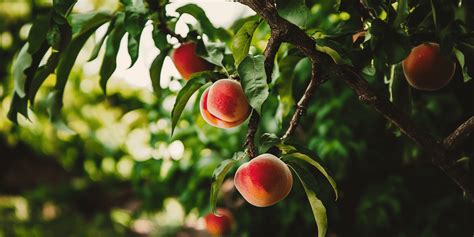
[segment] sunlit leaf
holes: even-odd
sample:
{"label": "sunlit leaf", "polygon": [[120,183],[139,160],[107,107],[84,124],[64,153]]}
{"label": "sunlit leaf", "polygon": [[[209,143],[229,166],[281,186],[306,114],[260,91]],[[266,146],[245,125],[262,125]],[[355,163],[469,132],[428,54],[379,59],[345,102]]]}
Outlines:
{"label": "sunlit leaf", "polygon": [[124,15],[120,13],[117,17],[114,27],[106,41],[106,48],[105,53],[100,71],[100,85],[105,95],[106,93],[106,89],[107,83],[110,77],[116,69],[117,63],[116,58],[120,47],[120,43],[125,33],[124,24]]}
{"label": "sunlit leaf", "polygon": [[125,30],[129,33],[128,40],[128,51],[131,59],[131,63],[130,67],[132,67],[135,63],[138,58],[140,41],[140,38],[146,22],[147,20],[147,16],[145,10],[137,7],[131,7],[126,9],[124,23]]}
{"label": "sunlit leaf", "polygon": [[245,94],[251,106],[261,115],[262,106],[269,94],[268,89],[267,79],[264,67],[265,56],[261,55],[253,56],[249,55],[239,64],[238,71],[241,81],[242,86]]}
{"label": "sunlit leaf", "polygon": [[25,73],[25,69],[26,70],[31,66],[32,60],[32,55],[28,52],[29,44],[30,43],[25,43],[25,44],[20,51],[13,65],[13,75],[14,79],[15,91],[18,96],[22,98],[26,96],[25,89],[26,79],[27,77]]}
{"label": "sunlit leaf", "polygon": [[202,8],[195,4],[187,4],[175,10],[180,14],[182,14],[186,13],[194,17],[197,21],[201,27],[203,31],[203,33],[207,34],[211,39],[215,39],[216,35],[216,29],[211,22]]}
{"label": "sunlit leaf", "polygon": [[163,67],[163,63],[168,53],[168,50],[164,49],[155,59],[152,64],[150,68],[150,76],[152,84],[153,89],[156,95],[159,95],[161,91],[160,83],[162,67]]}
{"label": "sunlit leaf", "polygon": [[187,103],[191,96],[198,90],[207,83],[207,77],[209,72],[202,72],[193,74],[184,87],[180,91],[177,96],[176,101],[174,105],[171,113],[172,123],[172,135],[175,128]]}
{"label": "sunlit leaf", "polygon": [[464,80],[464,82],[467,82],[473,78],[468,74],[468,69],[466,64],[465,63],[465,57],[462,51],[459,51],[461,50],[455,48],[454,51],[456,57],[458,61],[461,68]]}
{"label": "sunlit leaf", "polygon": [[238,66],[243,59],[247,56],[249,51],[253,35],[256,29],[260,23],[262,19],[254,19],[248,21],[244,24],[242,26],[235,35],[232,40],[232,46],[231,48],[233,56],[235,61],[235,65]]}
{"label": "sunlit leaf", "polygon": [[216,209],[218,196],[220,189],[227,174],[235,164],[247,156],[247,154],[246,153],[238,152],[239,153],[235,153],[233,158],[222,161],[215,169],[212,176],[211,192],[210,196],[210,200],[212,212],[216,215],[218,215]]}
{"label": "sunlit leaf", "polygon": [[311,14],[310,9],[306,6],[305,1],[306,0],[295,0],[291,1],[281,0],[277,0],[276,3],[278,12],[281,16],[289,21],[294,24],[299,26],[303,28],[306,28],[308,23],[308,19]]}

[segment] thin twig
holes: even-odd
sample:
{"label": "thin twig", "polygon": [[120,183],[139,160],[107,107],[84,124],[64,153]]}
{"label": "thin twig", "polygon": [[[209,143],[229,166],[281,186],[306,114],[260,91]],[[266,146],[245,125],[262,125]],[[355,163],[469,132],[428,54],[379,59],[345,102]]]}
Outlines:
{"label": "thin twig", "polygon": [[311,78],[309,83],[304,93],[297,104],[297,106],[292,118],[290,121],[288,129],[282,137],[283,140],[286,140],[296,129],[300,119],[305,113],[309,102],[315,91],[323,82],[323,80],[318,80],[318,67],[317,63],[313,62],[312,65],[312,69]]}

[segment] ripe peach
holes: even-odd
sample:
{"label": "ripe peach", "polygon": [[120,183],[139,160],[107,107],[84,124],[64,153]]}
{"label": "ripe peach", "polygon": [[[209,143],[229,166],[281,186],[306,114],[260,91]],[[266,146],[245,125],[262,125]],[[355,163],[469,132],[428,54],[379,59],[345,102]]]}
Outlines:
{"label": "ripe peach", "polygon": [[184,43],[179,47],[174,50],[172,54],[172,59],[177,69],[185,80],[188,80],[193,73],[209,70],[213,69],[213,65],[200,57],[196,53],[196,42],[191,42]]}
{"label": "ripe peach", "polygon": [[414,48],[402,64],[405,76],[409,84],[415,88],[421,90],[433,91],[441,88],[447,84],[452,78],[454,74],[456,65],[450,58],[441,54],[439,44],[435,43],[423,43]]}
{"label": "ripe peach", "polygon": [[287,165],[277,157],[271,154],[262,154],[239,167],[234,178],[234,182],[237,189],[246,200],[251,204],[258,207],[265,207],[270,206],[284,199],[289,193],[292,187],[293,179],[291,172]]}
{"label": "ripe peach", "polygon": [[200,103],[200,108],[201,114],[205,121],[211,125],[221,128],[229,128],[237,126],[244,122],[250,114],[250,106],[247,100],[240,83],[232,79],[221,79],[216,82],[207,89],[202,95]]}
{"label": "ripe peach", "polygon": [[222,216],[217,216],[212,213],[207,214],[204,218],[205,219],[206,227],[207,231],[212,235],[216,235],[217,236],[227,234],[231,231],[234,220],[232,213],[228,210],[227,209],[217,208],[217,213]]}

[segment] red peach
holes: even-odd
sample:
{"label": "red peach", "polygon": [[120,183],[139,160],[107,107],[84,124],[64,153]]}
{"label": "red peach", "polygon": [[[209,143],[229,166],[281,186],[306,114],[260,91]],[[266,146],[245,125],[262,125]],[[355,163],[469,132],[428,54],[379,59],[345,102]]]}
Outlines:
{"label": "red peach", "polygon": [[405,76],[409,84],[415,88],[421,90],[433,91],[441,88],[447,84],[452,78],[454,74],[456,65],[450,58],[441,54],[439,44],[435,43],[424,43],[414,48],[402,64]]}
{"label": "red peach", "polygon": [[217,216],[212,213],[207,214],[204,218],[205,219],[206,227],[207,231],[212,235],[220,236],[228,233],[231,231],[234,220],[232,213],[228,210],[227,209],[217,208],[217,213],[221,216]]}
{"label": "red peach", "polygon": [[237,189],[246,200],[251,204],[258,207],[265,207],[273,205],[285,198],[289,193],[292,187],[293,179],[291,172],[287,165],[277,157],[271,154],[262,154],[239,167],[234,178],[234,182]]}
{"label": "red peach", "polygon": [[205,91],[201,97],[200,106],[201,115],[206,122],[213,126],[221,128],[229,128],[237,126],[244,122],[250,114],[250,106],[247,100],[240,83],[232,79],[221,79],[216,82]]}
{"label": "red peach", "polygon": [[174,50],[172,54],[172,59],[177,69],[185,80],[188,80],[193,73],[209,70],[213,69],[213,65],[200,57],[196,53],[196,42],[188,42],[183,44],[179,47]]}

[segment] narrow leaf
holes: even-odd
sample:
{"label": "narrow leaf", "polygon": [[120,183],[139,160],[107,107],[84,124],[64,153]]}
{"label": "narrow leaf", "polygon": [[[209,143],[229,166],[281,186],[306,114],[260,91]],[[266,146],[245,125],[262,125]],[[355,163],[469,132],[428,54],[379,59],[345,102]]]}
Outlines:
{"label": "narrow leaf", "polygon": [[399,25],[403,23],[407,20],[409,13],[409,7],[408,0],[398,0],[397,13],[397,15],[394,21],[393,25],[396,27],[401,26]]}
{"label": "narrow leaf", "polygon": [[206,79],[205,74],[201,73],[196,73],[188,80],[186,84],[180,91],[177,96],[176,101],[173,108],[171,113],[172,121],[172,135],[173,133],[175,128],[187,103],[191,96],[199,89],[206,84]]}
{"label": "narrow leaf", "polygon": [[32,60],[32,55],[28,52],[29,44],[30,43],[25,43],[25,44],[20,51],[13,65],[13,75],[14,79],[15,91],[18,96],[22,98],[26,95],[25,91],[25,87],[27,75],[25,74],[25,70],[26,70],[31,66]]}
{"label": "narrow leaf", "polygon": [[26,97],[22,98],[16,93],[14,92],[12,97],[12,101],[10,105],[10,108],[7,115],[8,119],[14,123],[14,124],[18,125],[18,113],[23,115],[26,118],[28,118],[27,99]]}
{"label": "narrow leaf", "polygon": [[241,83],[245,94],[251,106],[260,114],[262,106],[269,94],[269,88],[267,83],[267,79],[264,67],[264,63],[265,57],[262,55],[253,56],[249,55],[239,64],[238,68],[238,72],[241,79]]}
{"label": "narrow leaf", "polygon": [[464,82],[467,82],[473,78],[468,74],[468,69],[466,64],[465,63],[465,57],[463,53],[463,52],[456,48],[455,47],[454,52],[456,57],[458,61],[462,71]]}
{"label": "narrow leaf", "polygon": [[107,37],[111,32],[114,28],[116,18],[113,18],[110,22],[109,24],[106,32],[96,44],[94,47],[94,48],[89,59],[88,60],[89,62],[95,60],[98,56],[102,47]]}
{"label": "narrow leaf", "polygon": [[100,70],[100,85],[105,95],[106,93],[106,86],[108,81],[110,77],[116,69],[117,63],[116,58],[120,47],[120,43],[125,33],[124,24],[124,14],[117,15],[117,19],[113,29],[106,41],[106,48],[105,53],[102,64]]}
{"label": "narrow leaf", "polygon": [[28,42],[29,44],[28,51],[30,54],[34,54],[35,52],[39,50],[43,43],[46,39],[47,33],[50,26],[51,15],[49,13],[48,15],[42,16],[38,16],[35,20],[29,32],[28,37]]}
{"label": "narrow leaf", "polygon": [[140,38],[146,22],[147,20],[146,16],[146,12],[140,8],[132,7],[127,9],[125,15],[124,24],[125,30],[129,33],[128,42],[128,51],[131,58],[131,63],[130,67],[132,67],[135,63],[138,58],[140,41]]}
{"label": "narrow leaf", "polygon": [[216,207],[218,195],[223,182],[227,174],[235,164],[247,156],[246,153],[238,152],[239,153],[235,153],[233,158],[222,161],[216,168],[213,173],[212,177],[211,192],[210,197],[211,209],[214,214],[217,215]]}
{"label": "narrow leaf", "polygon": [[213,25],[202,8],[195,4],[187,4],[175,10],[180,14],[182,14],[186,13],[194,17],[197,21],[201,27],[204,33],[209,36],[210,39],[213,40],[216,38],[216,32],[217,30]]}
{"label": "narrow leaf", "polygon": [[238,66],[243,59],[247,56],[249,51],[253,35],[256,29],[260,23],[262,19],[252,19],[254,20],[247,21],[238,31],[235,35],[232,40],[232,46],[231,48],[233,56],[235,61],[235,65]]}
{"label": "narrow leaf", "polygon": [[288,160],[295,159],[299,159],[308,163],[315,167],[322,174],[323,174],[328,181],[332,187],[334,191],[336,201],[338,198],[338,194],[336,182],[333,179],[328,173],[324,167],[318,162],[306,155],[302,153],[296,152],[289,154],[282,157],[282,159]]}
{"label": "narrow leaf", "polygon": [[160,83],[162,67],[163,67],[163,63],[168,53],[169,49],[161,51],[159,55],[157,55],[150,68],[150,76],[153,89],[156,95],[159,95],[161,91]]}
{"label": "narrow leaf", "polygon": [[315,182],[314,177],[306,170],[296,165],[288,165],[294,172],[298,177],[306,193],[309,202],[317,225],[318,233],[318,237],[324,237],[326,236],[328,220],[327,219],[327,215],[325,206],[316,194],[313,187],[309,183]]}

